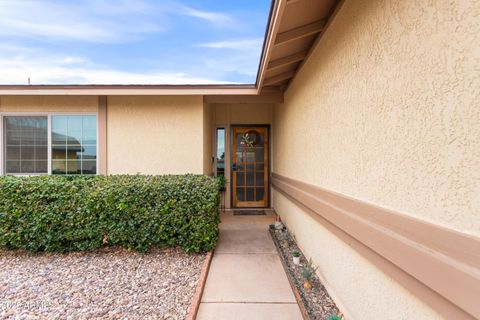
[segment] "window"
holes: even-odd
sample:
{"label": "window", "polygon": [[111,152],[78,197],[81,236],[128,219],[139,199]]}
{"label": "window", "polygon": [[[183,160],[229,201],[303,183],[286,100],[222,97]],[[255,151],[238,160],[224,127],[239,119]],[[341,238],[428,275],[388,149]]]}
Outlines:
{"label": "window", "polygon": [[63,174],[67,175],[78,174],[97,174],[97,124],[96,115],[81,115],[19,116],[3,116],[4,148],[4,173],[9,174]]}
{"label": "window", "polygon": [[29,174],[43,174],[48,173],[48,118],[44,116],[9,116],[4,118],[4,146],[5,154],[4,161],[5,167],[5,173],[10,174],[16,174],[20,173]]}
{"label": "window", "polygon": [[216,141],[217,142],[216,149],[216,176],[224,176],[225,174],[225,129],[223,128],[217,128]]}
{"label": "window", "polygon": [[83,116],[62,115],[60,116],[52,116],[52,129],[51,140],[52,146],[51,150],[52,158],[52,174],[96,174],[96,147],[97,143],[96,139],[97,135],[96,128],[96,116],[91,115]]}

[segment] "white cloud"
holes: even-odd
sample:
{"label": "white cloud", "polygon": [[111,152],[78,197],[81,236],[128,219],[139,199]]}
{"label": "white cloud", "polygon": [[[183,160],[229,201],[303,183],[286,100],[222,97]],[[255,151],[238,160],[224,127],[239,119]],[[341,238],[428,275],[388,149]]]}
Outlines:
{"label": "white cloud", "polygon": [[45,37],[50,39],[86,41],[91,42],[127,42],[147,34],[165,31],[168,18],[172,18],[176,15],[190,16],[204,20],[215,26],[222,26],[233,24],[234,20],[225,14],[215,12],[198,10],[172,1],[130,0],[86,0],[59,2],[48,0],[0,0],[0,36],[27,37],[38,39]]}
{"label": "white cloud", "polygon": [[184,73],[178,72],[158,72],[154,71],[145,73],[124,71],[118,70],[95,64],[85,58],[76,56],[70,56],[55,54],[41,50],[25,47],[2,45],[0,47],[0,84],[27,84],[30,77],[31,84],[201,84],[226,83],[203,77],[198,77]]}
{"label": "white cloud", "polygon": [[182,14],[189,16],[195,17],[209,22],[215,25],[220,26],[229,26],[233,25],[234,21],[231,17],[225,14],[207,11],[204,11],[185,6],[181,5],[177,5],[180,9]]}
{"label": "white cloud", "polygon": [[[143,1],[122,1],[114,5],[108,1],[66,2],[62,3],[43,0],[0,0],[0,36],[11,36],[16,37],[23,36],[30,37],[40,40],[44,38],[67,40],[78,40],[92,42],[122,42],[143,33],[159,32],[163,29],[158,23],[154,23],[153,19],[139,19],[139,15],[144,16],[144,12],[131,11],[133,2],[140,8],[146,7]],[[116,12],[118,15],[112,16],[112,12]]]}
{"label": "white cloud", "polygon": [[[241,26],[232,16],[218,12],[203,10],[185,5],[182,0],[70,0],[66,1],[50,0],[0,0],[0,84],[25,84],[30,76],[32,84],[181,84],[223,83],[217,79],[249,79],[255,76],[258,62],[258,57],[263,38],[239,39],[205,43],[196,45],[191,43],[178,43],[177,53],[168,55],[161,53],[163,43],[155,34],[180,25],[199,19],[204,25],[229,29],[222,33],[232,34],[231,29]],[[125,53],[112,51],[117,47],[110,44],[138,41],[135,48]],[[148,41],[157,41],[148,47],[150,51],[143,57],[137,53]],[[129,69],[131,65],[150,67],[147,71]],[[121,56],[131,60],[124,66],[118,61]],[[109,61],[105,54],[111,54],[115,59]],[[245,34],[243,25],[239,32],[233,34]],[[104,44],[97,53],[98,43]]]}
{"label": "white cloud", "polygon": [[263,38],[256,38],[254,39],[228,40],[224,41],[213,42],[198,44],[197,47],[202,47],[216,49],[224,49],[247,50],[255,50],[259,51],[261,49],[263,42]]}

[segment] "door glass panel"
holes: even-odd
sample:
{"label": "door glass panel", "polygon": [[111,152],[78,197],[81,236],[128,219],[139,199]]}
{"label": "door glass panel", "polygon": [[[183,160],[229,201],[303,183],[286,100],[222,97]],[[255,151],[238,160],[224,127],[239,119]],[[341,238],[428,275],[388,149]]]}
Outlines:
{"label": "door glass panel", "polygon": [[242,138],[243,134],[242,133],[238,133],[236,136],[236,144],[238,147],[242,146]]}
{"label": "door glass panel", "polygon": [[237,178],[236,182],[237,186],[245,186],[245,173],[243,172],[237,172]]}
{"label": "door glass panel", "polygon": [[254,162],[255,156],[255,152],[253,151],[247,151],[246,154],[246,161],[249,162]]}
{"label": "door glass panel", "polygon": [[255,201],[255,196],[254,191],[255,193],[255,188],[246,188],[246,201]]}
{"label": "door glass panel", "polygon": [[260,201],[264,200],[264,187],[259,187],[257,188],[256,189],[256,197],[255,201]]}
{"label": "door glass panel", "polygon": [[244,162],[244,155],[243,151],[238,151],[236,152],[236,156],[237,164],[238,164],[242,162]]}
{"label": "door glass panel", "polygon": [[255,185],[258,186],[262,186],[264,183],[264,172],[256,172],[255,175],[256,173],[256,178]]}
{"label": "door glass panel", "polygon": [[255,161],[258,162],[264,162],[264,149],[263,147],[261,148],[256,148],[256,153],[255,151],[256,156],[254,157],[256,157]]}
{"label": "door glass panel", "polygon": [[242,188],[236,188],[236,192],[238,201],[245,201],[245,188],[241,187]]}
{"label": "door glass panel", "polygon": [[254,179],[255,173],[253,172],[247,172],[246,175],[246,186],[255,186],[255,182]]}

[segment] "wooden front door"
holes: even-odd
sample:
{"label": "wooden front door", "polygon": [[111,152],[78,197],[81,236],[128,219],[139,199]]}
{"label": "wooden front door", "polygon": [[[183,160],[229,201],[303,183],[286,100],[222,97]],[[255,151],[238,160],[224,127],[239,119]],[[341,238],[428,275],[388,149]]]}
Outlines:
{"label": "wooden front door", "polygon": [[234,207],[267,207],[269,196],[269,146],[268,127],[232,127],[232,195]]}

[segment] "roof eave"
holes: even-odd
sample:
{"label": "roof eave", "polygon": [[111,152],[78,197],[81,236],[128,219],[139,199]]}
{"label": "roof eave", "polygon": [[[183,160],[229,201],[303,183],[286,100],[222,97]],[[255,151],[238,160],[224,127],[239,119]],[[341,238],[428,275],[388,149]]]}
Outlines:
{"label": "roof eave", "polygon": [[258,91],[255,85],[245,84],[239,85],[0,85],[0,95],[96,95],[188,95],[256,95]]}

